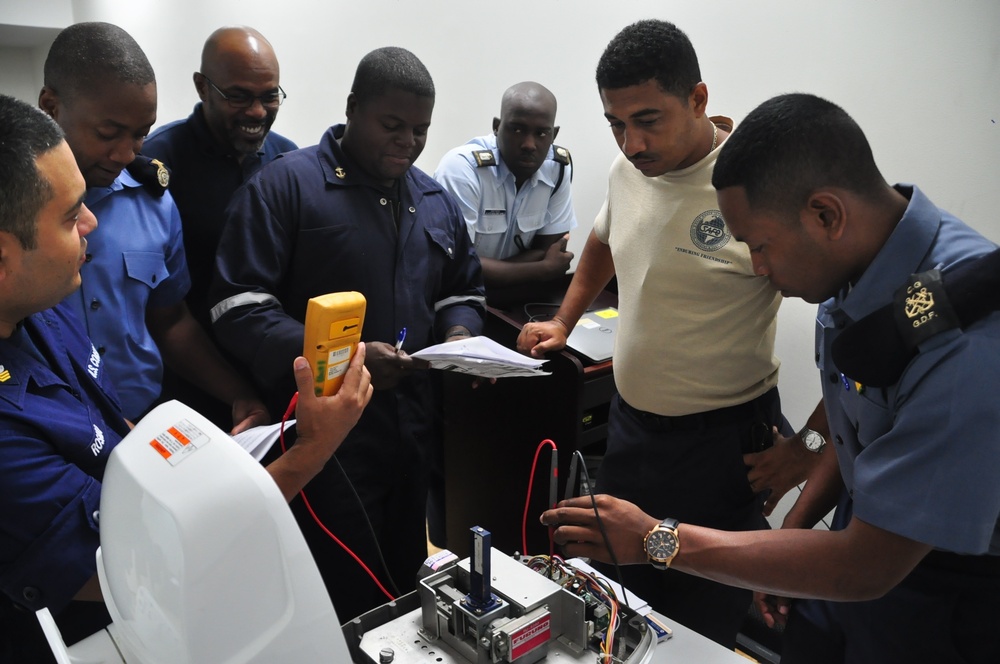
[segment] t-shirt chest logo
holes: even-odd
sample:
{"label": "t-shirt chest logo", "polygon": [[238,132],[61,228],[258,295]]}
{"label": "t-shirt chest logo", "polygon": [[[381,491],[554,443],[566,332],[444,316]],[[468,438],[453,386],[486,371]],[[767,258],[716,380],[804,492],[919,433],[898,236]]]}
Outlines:
{"label": "t-shirt chest logo", "polygon": [[731,237],[731,233],[725,223],[719,210],[707,210],[696,217],[692,223],[690,231],[690,236],[693,244],[701,250],[711,252],[719,250],[727,244]]}

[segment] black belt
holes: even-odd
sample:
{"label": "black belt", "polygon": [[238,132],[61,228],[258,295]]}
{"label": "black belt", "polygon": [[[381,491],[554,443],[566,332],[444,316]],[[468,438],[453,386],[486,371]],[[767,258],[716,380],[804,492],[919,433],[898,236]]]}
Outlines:
{"label": "black belt", "polygon": [[1000,555],[966,555],[945,551],[933,550],[921,561],[920,565],[932,568],[979,576],[1000,577]]}
{"label": "black belt", "polygon": [[641,421],[647,427],[665,431],[691,431],[718,428],[762,418],[767,413],[769,404],[778,399],[778,388],[774,387],[753,400],[738,405],[707,411],[678,416],[666,416],[639,410],[629,405],[624,399],[620,399],[622,408]]}

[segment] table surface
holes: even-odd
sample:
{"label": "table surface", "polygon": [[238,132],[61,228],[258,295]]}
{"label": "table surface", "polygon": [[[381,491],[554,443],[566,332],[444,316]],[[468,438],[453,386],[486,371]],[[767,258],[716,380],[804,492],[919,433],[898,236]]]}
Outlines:
{"label": "table surface", "polygon": [[662,621],[672,630],[673,636],[669,639],[658,644],[650,664],[663,664],[667,662],[674,664],[688,663],[695,664],[746,664],[750,661],[734,652],[725,648],[688,628],[663,616]]}

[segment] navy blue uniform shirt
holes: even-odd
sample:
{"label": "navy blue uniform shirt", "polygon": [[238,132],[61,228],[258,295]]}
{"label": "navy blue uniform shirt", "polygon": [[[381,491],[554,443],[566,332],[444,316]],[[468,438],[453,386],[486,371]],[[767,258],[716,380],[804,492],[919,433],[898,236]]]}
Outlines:
{"label": "navy blue uniform shirt", "polygon": [[252,369],[255,380],[263,390],[281,389],[286,403],[295,388],[290,363],[302,351],[305,310],[309,298],[335,291],[360,291],[368,304],[361,340],[394,343],[401,328],[408,328],[404,350],[411,352],[442,341],[446,329],[462,324],[474,334],[480,333],[485,312],[481,269],[456,202],[434,180],[413,166],[402,180],[399,230],[395,224],[393,199],[343,153],[338,143],[344,125],[329,128],[318,145],[285,154],[259,171],[235,194],[227,211],[227,221],[217,258],[217,274],[212,292],[214,333],[221,344]]}
{"label": "navy blue uniform shirt", "polygon": [[272,131],[268,133],[260,150],[240,161],[230,148],[218,142],[210,131],[199,102],[188,119],[175,121],[158,128],[144,142],[142,151],[144,155],[161,160],[171,171],[170,191],[181,213],[184,243],[192,284],[187,301],[194,316],[206,329],[210,329],[208,294],[218,245],[224,220],[224,210],[232,195],[251,175],[280,154],[298,148],[294,142]]}
{"label": "navy blue uniform shirt", "polygon": [[[247,367],[268,399],[273,415],[279,416],[295,389],[290,363],[303,349],[304,319],[308,298],[331,292],[360,291],[368,300],[361,340],[394,344],[402,327],[408,328],[403,349],[409,353],[441,341],[449,327],[462,324],[474,335],[480,333],[485,313],[481,268],[456,202],[435,181],[414,167],[388,192],[364,172],[339,148],[343,125],[326,131],[319,145],[286,154],[261,169],[232,197],[217,261],[213,315],[215,337]],[[416,573],[426,555],[425,524],[427,453],[439,438],[440,403],[431,371],[410,371],[394,389],[377,389],[360,419],[325,469],[305,489],[316,512],[369,566],[380,567],[357,502],[346,489],[345,473],[357,490],[385,557],[387,569],[403,593],[414,587]],[[356,615],[385,601],[372,583],[293,501],[292,505],[338,612]]]}
{"label": "navy blue uniform shirt", "polygon": [[61,305],[28,317],[10,339],[0,339],[0,515],[0,589],[11,601],[34,611],[45,606],[58,613],[96,571],[95,553],[99,545],[97,518],[104,469],[111,450],[129,430],[107,378],[102,359],[67,306]]}

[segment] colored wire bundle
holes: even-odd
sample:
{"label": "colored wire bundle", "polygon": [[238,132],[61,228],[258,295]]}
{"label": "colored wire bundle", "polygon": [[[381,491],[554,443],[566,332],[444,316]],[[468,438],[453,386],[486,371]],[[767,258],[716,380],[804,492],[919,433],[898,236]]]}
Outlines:
{"label": "colored wire bundle", "polygon": [[534,571],[544,574],[568,591],[583,598],[588,594],[609,608],[608,624],[604,631],[604,637],[600,642],[600,661],[609,663],[617,661],[613,653],[616,635],[621,623],[621,606],[616,592],[607,580],[579,569],[555,555],[536,555],[526,560],[524,564]]}

